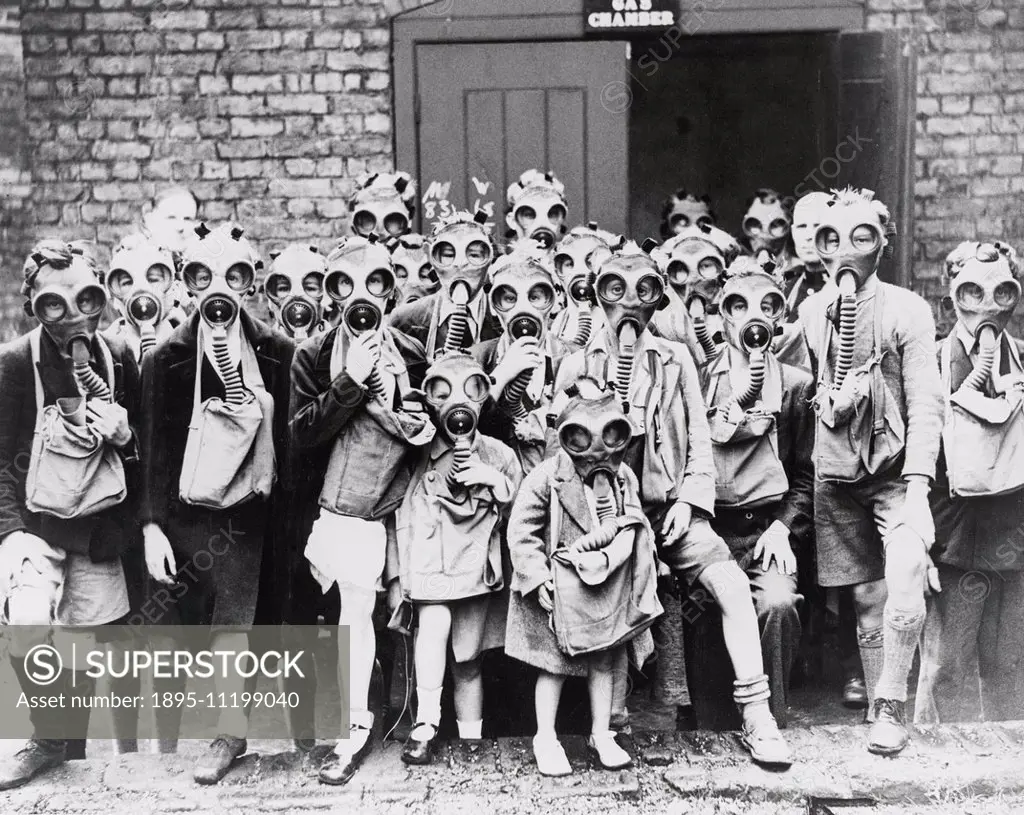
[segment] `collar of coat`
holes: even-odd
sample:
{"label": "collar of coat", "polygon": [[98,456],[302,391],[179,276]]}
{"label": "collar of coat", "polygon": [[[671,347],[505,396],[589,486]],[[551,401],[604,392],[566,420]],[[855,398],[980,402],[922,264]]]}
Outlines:
{"label": "collar of coat", "polygon": [[[707,399],[709,412],[717,406],[727,405],[732,393],[730,374],[732,348],[727,345],[711,363],[708,372],[710,383],[704,394],[711,393],[714,387],[714,399]],[[765,376],[760,398],[764,412],[779,414],[782,407],[782,367],[772,352],[765,355]]]}
{"label": "collar of coat", "polygon": [[[243,337],[248,341],[260,365],[275,367],[280,364],[274,353],[275,338],[282,344],[288,343],[287,338],[262,322],[252,317],[242,308],[239,313],[239,318]],[[196,351],[199,340],[199,324],[200,316],[197,310],[173,332],[167,341],[171,367],[189,365],[196,366]],[[265,383],[268,388],[270,383]]]}
{"label": "collar of coat", "polygon": [[[45,329],[40,332],[40,357],[37,367],[44,394],[44,398],[79,395],[79,390],[73,375],[71,362],[62,356],[56,344]],[[106,383],[108,379],[108,374],[104,362],[105,357],[98,345],[101,340],[98,333],[93,336],[90,349],[92,357],[91,366]],[[106,342],[112,353],[114,368],[113,374],[116,387],[121,388],[121,365],[111,342]]]}

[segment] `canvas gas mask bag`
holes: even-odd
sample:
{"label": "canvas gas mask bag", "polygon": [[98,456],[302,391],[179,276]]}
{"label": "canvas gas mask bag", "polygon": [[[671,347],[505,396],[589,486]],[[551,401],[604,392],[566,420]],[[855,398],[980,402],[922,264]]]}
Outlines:
{"label": "canvas gas mask bag", "polygon": [[[35,387],[37,414],[25,491],[26,508],[32,512],[48,514],[63,519],[86,517],[121,503],[127,495],[124,465],[116,449],[105,442],[87,426],[85,396],[59,399],[56,404],[44,406],[44,393],[38,370],[42,327],[38,327],[29,334],[30,348]],[[110,392],[114,393],[114,366],[112,356],[104,340],[99,336],[97,344],[104,358]]]}
{"label": "canvas gas mask bag", "polygon": [[276,480],[276,459],[273,437],[274,402],[264,385],[252,347],[243,333],[241,347],[242,380],[254,398],[235,404],[215,396],[201,401],[201,376],[204,347],[203,334],[205,327],[201,322],[197,344],[197,359],[193,407],[179,483],[179,495],[183,503],[217,510],[230,508],[256,497],[267,498]]}

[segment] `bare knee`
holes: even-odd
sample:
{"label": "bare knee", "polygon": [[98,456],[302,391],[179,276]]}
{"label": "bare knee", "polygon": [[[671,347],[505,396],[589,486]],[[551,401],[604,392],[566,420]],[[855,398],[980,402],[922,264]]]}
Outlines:
{"label": "bare knee", "polygon": [[748,578],[734,560],[712,563],[701,573],[699,579],[715,600],[724,615],[749,609],[753,611],[753,602]]}
{"label": "bare knee", "polygon": [[876,628],[882,625],[882,614],[887,595],[886,583],[883,579],[853,586],[853,595],[854,605],[860,628]]}
{"label": "bare knee", "polygon": [[455,682],[459,684],[473,682],[481,678],[482,672],[482,664],[480,658],[477,658],[464,662],[452,664],[451,669]]}

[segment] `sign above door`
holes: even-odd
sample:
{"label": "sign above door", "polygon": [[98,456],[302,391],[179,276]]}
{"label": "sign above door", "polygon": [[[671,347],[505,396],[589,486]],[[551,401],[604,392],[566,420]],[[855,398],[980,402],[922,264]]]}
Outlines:
{"label": "sign above door", "polygon": [[586,35],[593,36],[620,35],[624,32],[644,31],[649,32],[667,29],[676,24],[680,10],[680,0],[584,0],[584,24]]}

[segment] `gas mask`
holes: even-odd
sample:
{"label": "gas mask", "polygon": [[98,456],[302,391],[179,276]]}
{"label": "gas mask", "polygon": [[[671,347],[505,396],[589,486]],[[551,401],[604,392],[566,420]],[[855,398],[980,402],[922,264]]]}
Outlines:
{"label": "gas mask", "polygon": [[[888,210],[881,202],[875,201],[873,191],[849,189],[833,192],[821,213],[821,221],[815,233],[815,247],[820,260],[843,293],[847,287],[857,290],[877,271],[884,249],[891,255],[891,246],[887,236],[893,234]],[[844,284],[844,279],[853,282]]]}
{"label": "gas mask", "polygon": [[706,195],[698,198],[683,187],[666,201],[662,213],[661,231],[663,238],[667,239],[689,227],[714,226],[716,219],[710,204],[710,198]]}
{"label": "gas mask", "polygon": [[374,238],[368,239],[354,236],[341,240],[336,248],[327,256],[327,272],[324,285],[327,294],[334,303],[344,329],[352,336],[382,330],[385,317],[396,295],[396,284],[392,258],[386,247]]}
{"label": "gas mask", "polygon": [[492,268],[490,276],[491,283],[489,302],[492,313],[496,315],[511,340],[528,337],[540,340],[545,336],[550,315],[556,303],[557,292],[554,274],[537,258],[517,252],[498,259]]}
{"label": "gas mask", "polygon": [[798,199],[793,208],[793,215],[792,234],[796,255],[805,266],[817,268],[821,266],[821,259],[818,254],[815,245],[815,238],[816,232],[827,212],[827,203],[830,199],[829,195],[823,192],[811,192]]}
{"label": "gas mask", "polygon": [[457,307],[445,341],[446,351],[463,349],[468,337],[468,305],[486,284],[488,268],[495,257],[495,250],[491,240],[486,212],[478,211],[475,216],[465,212],[457,212],[436,222],[427,243],[431,264],[439,279],[441,295]]}
{"label": "gas mask", "polygon": [[139,234],[125,239],[113,252],[106,280],[107,288],[121,314],[140,336],[140,347],[143,353],[155,345],[158,325],[166,318],[175,304],[174,289],[174,260],[172,252]]}
{"label": "gas mask", "polygon": [[791,230],[791,218],[778,194],[772,190],[760,188],[750,201],[742,223],[742,230],[752,252],[767,251],[774,255],[781,255],[787,247]]}
{"label": "gas mask", "polygon": [[576,344],[584,347],[588,343],[593,326],[592,309],[595,304],[593,285],[596,278],[596,271],[592,263],[610,254],[611,246],[622,243],[622,239],[609,232],[597,229],[597,225],[592,222],[585,226],[574,227],[556,246],[554,257],[554,266],[567,300],[567,306],[571,313],[576,313],[577,332],[574,338]]}
{"label": "gas mask", "polygon": [[349,201],[351,233],[366,239],[372,232],[384,237],[397,237],[409,233],[411,218],[415,211],[415,186],[408,174],[400,172],[393,174],[373,174],[360,180],[359,188]]}
{"label": "gas mask", "polygon": [[726,267],[738,256],[741,250],[731,235],[712,226],[695,226],[684,229],[664,243],[660,250],[667,258],[665,271],[668,282],[684,302],[692,317],[701,318],[717,312],[717,303]]}
{"label": "gas mask", "polygon": [[214,333],[215,338],[230,328],[238,318],[244,296],[254,290],[257,272],[263,264],[251,243],[243,236],[244,230],[236,225],[224,224],[211,231],[203,223],[195,229],[196,238],[190,241],[183,255],[182,275],[189,292],[197,301],[201,319]]}
{"label": "gas mask", "polygon": [[1019,271],[1016,254],[1010,246],[1000,243],[983,243],[968,241],[960,244],[947,258],[945,267],[950,286],[950,296],[959,322],[976,338],[986,325],[997,335],[1004,331],[1021,297],[1021,286],[1017,279]]}
{"label": "gas mask", "polygon": [[664,306],[665,282],[657,262],[634,242],[630,240],[619,250],[613,252],[604,259],[598,270],[595,281],[595,294],[606,315],[610,329],[619,337],[621,343],[625,332],[634,342],[648,325],[658,309]]}
{"label": "gas mask", "polygon": [[549,172],[544,174],[537,170],[528,170],[521,175],[518,181],[509,186],[507,193],[508,216],[506,216],[507,224],[519,239],[528,238],[536,242],[545,250],[550,250],[565,232],[568,212],[563,184]]}
{"label": "gas mask", "polygon": [[432,364],[426,373],[423,385],[428,414],[435,426],[453,445],[453,457],[445,481],[453,497],[462,501],[469,492],[457,481],[456,477],[470,460],[472,442],[476,433],[483,405],[489,396],[490,382],[479,363],[470,355],[460,352],[448,352]]}
{"label": "gas mask", "polygon": [[77,249],[60,241],[44,241],[36,246],[26,263],[26,267],[34,267],[30,273],[35,282],[30,288],[26,286],[22,291],[30,297],[29,308],[64,357],[72,359],[76,369],[83,365],[87,367],[91,356],[92,343],[108,298],[95,265]]}
{"label": "gas mask", "polygon": [[414,302],[439,290],[440,286],[437,276],[430,264],[425,238],[419,234],[409,233],[391,241],[388,246],[391,254],[402,304]]}
{"label": "gas mask", "polygon": [[[584,395],[579,393],[571,398],[556,421],[559,444],[572,461],[577,473],[586,484],[593,485],[595,478],[602,474],[610,483],[614,478],[622,462],[632,434],[631,425],[617,403],[614,393],[608,390]],[[596,385],[584,380],[582,389],[596,390]]]}
{"label": "gas mask", "polygon": [[308,337],[319,329],[323,315],[324,283],[327,268],[326,260],[315,245],[301,244],[291,244],[279,253],[272,253],[272,262],[263,286],[270,310],[277,325],[289,336],[300,340]]}
{"label": "gas mask", "polygon": [[721,312],[727,341],[731,346],[749,357],[756,353],[766,354],[780,328],[785,315],[785,298],[777,280],[772,274],[775,265],[771,262],[763,263],[745,256],[737,259],[729,270],[729,275],[722,289]]}

